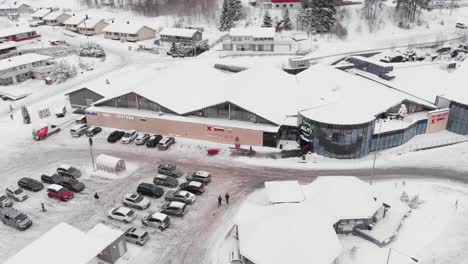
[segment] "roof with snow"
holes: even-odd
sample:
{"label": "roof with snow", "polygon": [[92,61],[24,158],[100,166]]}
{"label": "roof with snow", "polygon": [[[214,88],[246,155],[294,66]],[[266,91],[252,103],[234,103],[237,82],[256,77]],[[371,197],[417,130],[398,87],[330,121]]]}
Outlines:
{"label": "roof with snow", "polygon": [[6,42],[0,43],[0,50],[9,49],[16,47],[16,43],[12,41],[10,41]]}
{"label": "roof with snow", "polygon": [[75,16],[71,16],[69,19],[65,20],[64,24],[67,25],[78,25],[84,21],[86,17],[84,16],[86,15],[73,15]]}
{"label": "roof with snow", "polygon": [[23,26],[19,26],[21,27],[13,27],[7,28],[0,30],[0,38],[3,38],[23,33],[32,32],[36,30]]}
{"label": "roof with snow", "polygon": [[251,36],[255,38],[274,38],[276,34],[275,32],[275,28],[265,27],[246,27],[248,28],[242,27],[235,27],[237,28],[232,28],[230,31],[230,36]]}
{"label": "roof with snow", "polygon": [[298,182],[299,181],[270,181],[265,183],[265,189],[267,193],[269,198],[269,202],[273,204],[280,203],[295,203],[304,201],[305,197],[302,191],[302,189]]}
{"label": "roof with snow", "polygon": [[53,12],[52,12],[48,14],[41,19],[46,20],[55,20],[59,18],[60,16],[66,14],[64,15],[72,16],[67,13],[62,11],[55,11]]}
{"label": "roof with snow", "polygon": [[131,34],[137,34],[141,29],[145,27],[151,30],[156,31],[156,30],[148,26],[136,23],[130,22],[129,23],[123,22],[114,22],[116,23],[111,23],[106,27],[104,29],[105,32],[113,32]]}
{"label": "roof with snow", "polygon": [[25,54],[8,58],[1,60],[0,61],[0,71],[8,69],[22,65],[28,64],[41,61],[52,59],[53,58],[48,56],[32,53],[27,53],[29,54]]}
{"label": "roof with snow", "polygon": [[196,33],[201,31],[198,30],[196,29],[176,28],[163,28],[163,30],[158,34],[161,35],[173,36],[190,38]]}
{"label": "roof with snow", "polygon": [[51,9],[45,8],[43,9],[39,9],[35,12],[32,15],[32,17],[42,18],[53,11],[49,10]]}
{"label": "roof with snow", "polygon": [[[97,24],[101,22],[104,22],[104,19],[93,18],[89,18],[78,25],[78,27],[82,28],[86,28],[91,29],[95,27],[96,27]],[[105,23],[109,24],[106,22],[105,22]]]}
{"label": "roof with snow", "polygon": [[96,164],[102,166],[108,167],[110,168],[114,168],[117,166],[118,162],[122,160],[122,159],[108,155],[104,154],[101,154],[97,156],[96,160]]}
{"label": "roof with snow", "polygon": [[[124,232],[115,230],[101,224],[98,225],[87,233],[83,232],[72,226],[62,222],[54,227],[37,239],[31,243],[5,262],[5,264],[45,263],[52,264],[61,264],[65,259],[68,264],[82,264],[87,263],[94,259],[97,255],[118,238]],[[53,255],[51,255],[51,249],[53,249]]]}

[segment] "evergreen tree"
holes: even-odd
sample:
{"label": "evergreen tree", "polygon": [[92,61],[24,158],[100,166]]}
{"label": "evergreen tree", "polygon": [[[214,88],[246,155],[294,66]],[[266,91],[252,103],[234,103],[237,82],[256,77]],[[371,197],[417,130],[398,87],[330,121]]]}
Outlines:
{"label": "evergreen tree", "polygon": [[264,16],[263,18],[263,22],[262,27],[272,27],[273,22],[271,17],[268,11],[266,11]]}
{"label": "evergreen tree", "polygon": [[242,2],[241,0],[230,0],[229,3],[229,10],[230,16],[234,22],[240,21],[243,17],[244,16],[244,12]]}
{"label": "evergreen tree", "polygon": [[26,124],[30,124],[31,122],[29,113],[26,107],[24,106],[22,106],[21,111],[22,109],[23,123]]}
{"label": "evergreen tree", "polygon": [[227,31],[231,29],[234,25],[234,23],[230,6],[230,0],[223,0],[223,4],[222,11],[220,19],[220,25],[219,30],[222,31]]}
{"label": "evergreen tree", "polygon": [[329,32],[333,26],[335,22],[335,18],[336,10],[333,1],[327,0],[304,0],[304,8],[300,12],[300,18],[303,30],[319,32],[323,33],[325,32]]}
{"label": "evergreen tree", "polygon": [[289,14],[289,10],[287,9],[286,8],[283,19],[283,23],[284,27],[283,25],[284,30],[292,30],[293,28],[293,27]]}

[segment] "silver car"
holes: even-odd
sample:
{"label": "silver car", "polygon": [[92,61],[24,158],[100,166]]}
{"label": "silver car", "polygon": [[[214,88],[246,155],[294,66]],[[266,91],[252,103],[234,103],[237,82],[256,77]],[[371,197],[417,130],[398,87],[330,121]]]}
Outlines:
{"label": "silver car", "polygon": [[9,197],[7,195],[3,194],[4,195],[0,195],[0,208],[9,207],[11,207],[13,203]]}
{"label": "silver car", "polygon": [[24,191],[23,189],[19,187],[12,186],[6,188],[5,191],[8,197],[9,197],[19,202],[26,200],[28,197],[28,196]]}
{"label": "silver car", "polygon": [[149,226],[158,228],[162,231],[166,229],[170,224],[170,220],[168,216],[166,214],[157,212],[153,212],[153,213],[146,214],[141,220],[142,224],[145,226]]}
{"label": "silver car", "polygon": [[8,208],[4,208],[0,209],[0,221],[1,221],[5,224],[13,227],[23,231],[24,230],[28,229],[32,224],[32,220],[25,214],[11,207],[6,207]]}
{"label": "silver car", "polygon": [[148,232],[138,229],[134,227],[130,227],[125,233],[125,240],[128,242],[136,244],[142,246],[149,240],[149,236]]}

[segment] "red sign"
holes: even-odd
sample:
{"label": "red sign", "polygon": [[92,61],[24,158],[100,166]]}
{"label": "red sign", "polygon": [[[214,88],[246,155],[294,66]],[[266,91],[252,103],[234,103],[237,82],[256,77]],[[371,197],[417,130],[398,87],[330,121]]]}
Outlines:
{"label": "red sign", "polygon": [[449,112],[445,112],[441,113],[438,113],[431,115],[431,123],[433,124],[437,122],[442,121],[447,119],[449,115]]}
{"label": "red sign", "polygon": [[47,137],[48,131],[48,126],[45,127],[40,129],[38,129],[36,133],[37,133],[38,140],[39,139],[41,139],[45,137],[46,135]]}

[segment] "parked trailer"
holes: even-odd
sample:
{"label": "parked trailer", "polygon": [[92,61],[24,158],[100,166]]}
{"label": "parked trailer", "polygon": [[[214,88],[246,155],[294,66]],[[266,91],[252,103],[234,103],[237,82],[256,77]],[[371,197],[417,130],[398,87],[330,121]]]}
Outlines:
{"label": "parked trailer", "polygon": [[47,137],[56,133],[60,131],[60,129],[58,126],[49,124],[47,125],[41,126],[37,128],[34,128],[32,132],[33,139],[37,141],[47,138]]}

